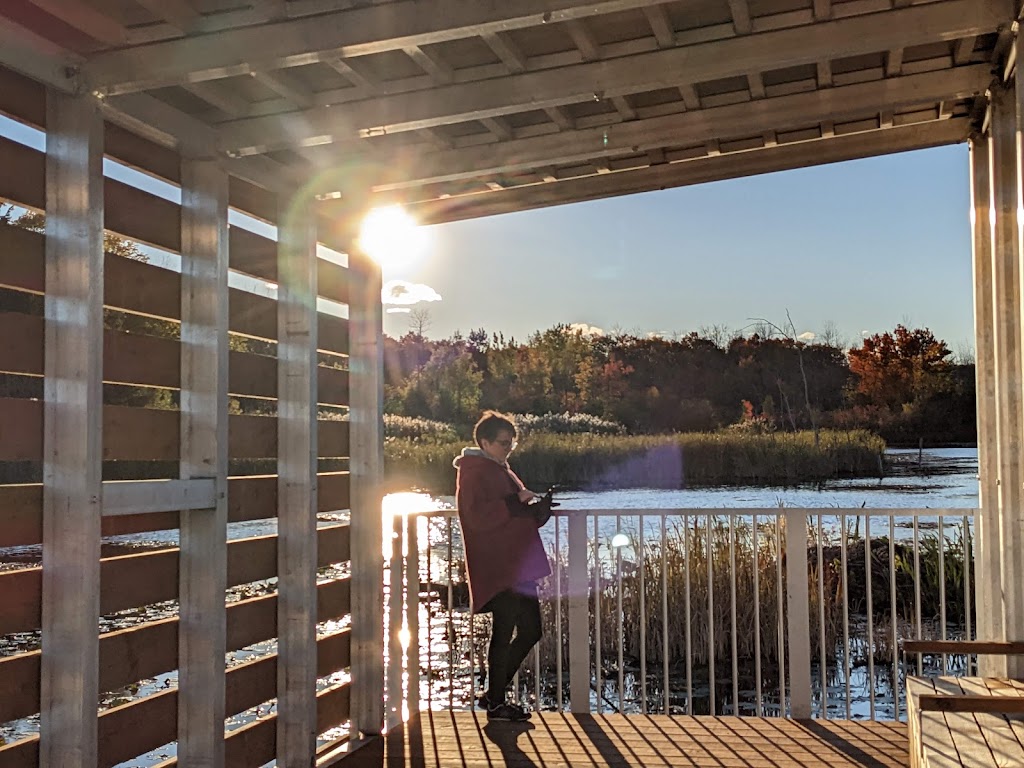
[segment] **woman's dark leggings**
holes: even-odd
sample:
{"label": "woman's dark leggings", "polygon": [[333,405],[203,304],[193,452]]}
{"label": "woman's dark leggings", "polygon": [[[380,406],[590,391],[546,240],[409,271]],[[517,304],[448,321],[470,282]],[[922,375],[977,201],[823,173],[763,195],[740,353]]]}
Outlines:
{"label": "woman's dark leggings", "polygon": [[488,699],[495,704],[504,702],[506,690],[530,650],[542,637],[541,617],[539,602],[534,588],[506,590],[495,596],[488,604],[492,611],[493,625],[488,655]]}

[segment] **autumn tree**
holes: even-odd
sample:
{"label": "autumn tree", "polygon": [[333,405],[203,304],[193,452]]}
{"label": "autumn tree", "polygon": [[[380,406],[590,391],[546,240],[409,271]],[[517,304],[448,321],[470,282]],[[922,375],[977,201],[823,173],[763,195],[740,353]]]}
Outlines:
{"label": "autumn tree", "polygon": [[850,370],[856,376],[855,397],[860,403],[882,407],[892,411],[899,411],[909,404],[922,402],[933,396],[948,391],[951,385],[951,366],[947,359],[951,353],[944,341],[937,340],[928,328],[910,330],[901,324],[891,333],[876,334],[865,339],[860,348],[851,349],[848,354]]}

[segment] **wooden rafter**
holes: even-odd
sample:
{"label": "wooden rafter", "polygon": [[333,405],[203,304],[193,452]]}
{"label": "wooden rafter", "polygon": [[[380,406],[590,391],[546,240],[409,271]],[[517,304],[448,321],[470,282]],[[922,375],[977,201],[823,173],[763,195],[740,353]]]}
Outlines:
{"label": "wooden rafter", "polygon": [[693,82],[701,82],[863,54],[932,41],[937,35],[954,37],[997,27],[1002,17],[995,3],[950,0],[891,12],[824,22],[809,28],[786,29],[687,47],[654,51],[617,60],[584,63],[553,70],[521,73],[503,78],[500,89],[488,81],[458,83],[426,91],[389,96],[339,106],[325,107],[289,115],[252,118],[225,125],[222,148],[249,153],[302,142],[305,136],[331,136],[335,141],[355,139],[366,133],[412,130],[593,100],[595,82],[600,84],[602,98],[678,86],[681,73]]}
{"label": "wooden rafter", "polygon": [[584,61],[595,61],[601,58],[601,53],[600,46],[588,28],[585,22],[579,19],[574,19],[566,22],[566,28],[576,47],[579,49]]}
{"label": "wooden rafter", "polygon": [[180,32],[185,33],[193,31],[202,17],[188,0],[134,0],[139,4]]}
{"label": "wooden rafter", "polygon": [[495,32],[481,34],[482,39],[509,70],[514,73],[524,72],[527,68],[527,58],[513,41],[506,35]]}
{"label": "wooden rafter", "polygon": [[126,28],[115,19],[103,13],[82,0],[29,0],[32,4],[54,17],[79,30],[90,37],[111,46],[123,45],[126,40]]}
{"label": "wooden rafter", "polygon": [[669,48],[675,46],[675,33],[668,14],[663,5],[656,5],[650,7],[644,8],[644,13],[651,28],[659,47],[664,48]]}
{"label": "wooden rafter", "polygon": [[316,103],[314,93],[286,71],[275,71],[271,72],[258,71],[251,73],[253,78],[295,106],[304,109],[311,109]]}
{"label": "wooden rafter", "polygon": [[254,69],[265,70],[304,65],[330,58],[357,56],[449,41],[650,6],[661,0],[518,0],[514,3],[480,3],[475,0],[400,0],[391,4],[362,7],[306,18],[210,33],[202,36],[148,44],[98,55],[89,63],[87,77],[94,89],[113,94],[247,73]]}
{"label": "wooden rafter", "polygon": [[418,46],[411,46],[404,51],[436,82],[443,83],[451,83],[454,78],[454,71],[452,67],[435,54],[428,53]]}
{"label": "wooden rafter", "polygon": [[749,8],[747,0],[728,0],[728,3],[736,34],[740,35],[749,34],[752,28]]}

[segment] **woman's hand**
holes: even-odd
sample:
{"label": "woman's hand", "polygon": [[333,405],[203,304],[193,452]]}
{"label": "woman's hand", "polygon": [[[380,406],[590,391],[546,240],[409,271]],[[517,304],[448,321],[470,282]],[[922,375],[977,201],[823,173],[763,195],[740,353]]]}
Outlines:
{"label": "woman's hand", "polygon": [[520,502],[525,504],[530,502],[530,501],[538,496],[537,494],[532,491],[528,489],[524,488],[518,492],[518,498]]}

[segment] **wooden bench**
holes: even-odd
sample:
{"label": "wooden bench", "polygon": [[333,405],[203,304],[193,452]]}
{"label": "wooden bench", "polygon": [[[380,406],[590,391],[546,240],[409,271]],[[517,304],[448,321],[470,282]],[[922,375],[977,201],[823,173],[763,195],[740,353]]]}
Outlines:
{"label": "wooden bench", "polygon": [[[1002,678],[960,677],[943,676],[934,678],[907,677],[908,730],[911,768],[1024,768],[1024,682]],[[903,641],[903,654],[1024,654],[1024,643],[964,641]]]}

